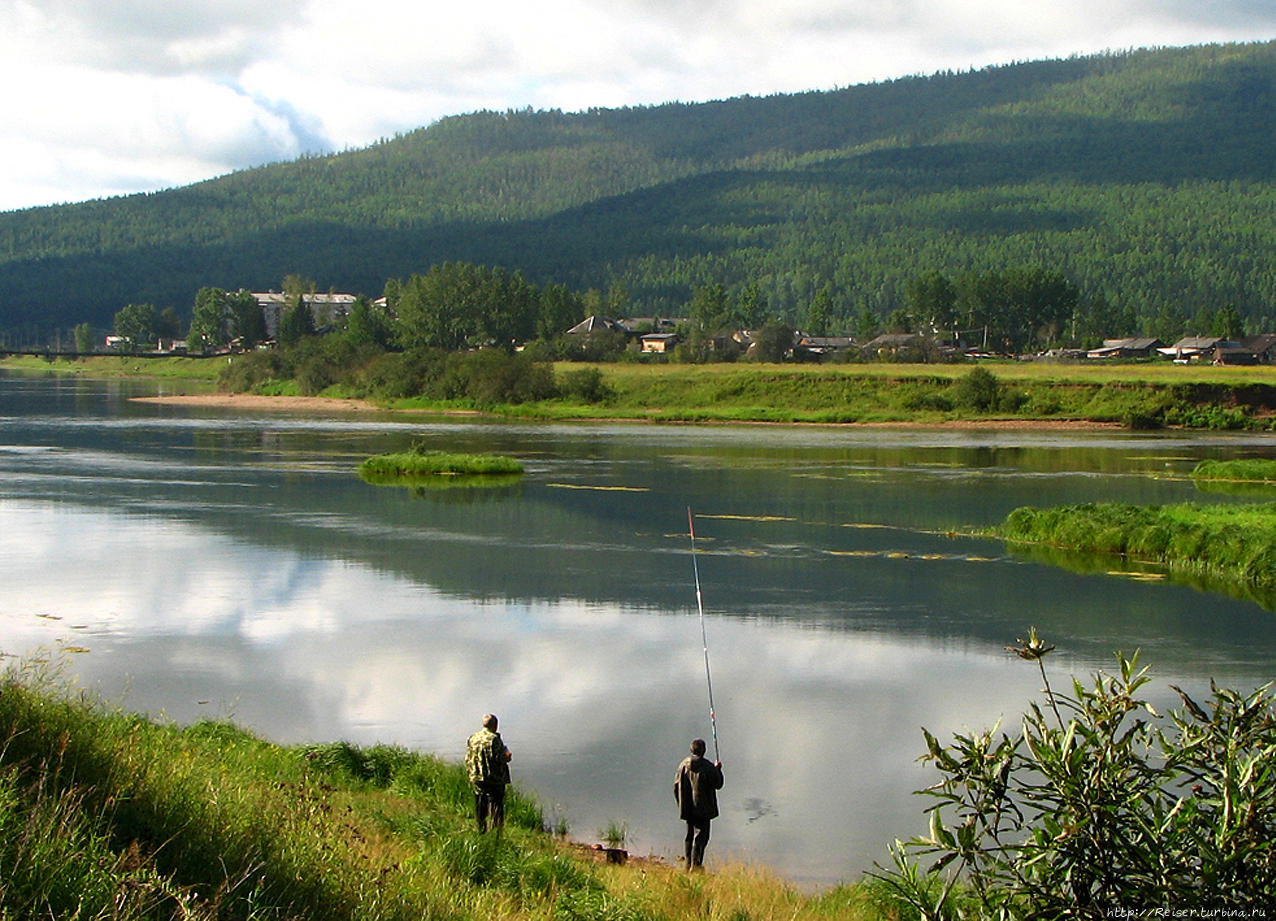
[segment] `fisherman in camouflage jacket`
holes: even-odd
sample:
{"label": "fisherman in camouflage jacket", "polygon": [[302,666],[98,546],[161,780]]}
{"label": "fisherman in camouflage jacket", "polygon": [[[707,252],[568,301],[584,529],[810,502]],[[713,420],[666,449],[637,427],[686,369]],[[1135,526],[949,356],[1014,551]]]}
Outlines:
{"label": "fisherman in camouflage jacket", "polygon": [[511,782],[508,762],[513,758],[497,731],[498,721],[493,714],[485,714],[482,720],[482,729],[470,736],[467,743],[466,763],[469,779],[474,789],[476,819],[481,833],[486,831],[489,818],[493,828],[500,829],[504,823],[504,807],[506,787]]}

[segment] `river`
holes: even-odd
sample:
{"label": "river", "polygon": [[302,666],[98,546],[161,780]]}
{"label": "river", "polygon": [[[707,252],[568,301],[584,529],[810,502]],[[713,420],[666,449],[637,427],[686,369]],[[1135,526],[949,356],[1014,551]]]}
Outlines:
{"label": "river", "polygon": [[[581,841],[597,841],[604,827],[624,824],[630,851],[674,858],[683,835],[672,800],[672,774],[694,736],[711,739],[703,636],[707,642],[726,785],[707,860],[761,862],[806,888],[826,887],[888,861],[889,843],[924,831],[922,788],[937,778],[922,762],[922,726],[940,736],[1014,722],[1040,690],[1040,674],[1004,650],[1034,626],[1058,648],[1047,663],[1060,685],[1135,651],[1152,670],[1154,699],[1171,705],[1170,683],[1205,694],[1210,680],[1248,689],[1276,678],[1276,618],[1262,606],[1102,563],[1074,571],[1009,553],[1001,542],[967,535],[1020,506],[1110,500],[1148,503],[1250,500],[1198,492],[1186,474],[1203,457],[1271,456],[1273,436],[767,426],[566,425],[377,414],[290,415],[157,405],[130,400],[175,385],[0,375],[0,553],[7,579],[0,611],[0,651],[19,657],[52,651],[70,676],[112,704],[179,722],[229,718],[277,742],[392,743],[458,758],[484,712],[498,714],[516,779]],[[442,449],[515,455],[528,469],[519,484],[489,489],[413,490],[365,485],[354,471],[364,457],[417,442]],[[687,512],[693,511],[705,618],[698,618]]]}

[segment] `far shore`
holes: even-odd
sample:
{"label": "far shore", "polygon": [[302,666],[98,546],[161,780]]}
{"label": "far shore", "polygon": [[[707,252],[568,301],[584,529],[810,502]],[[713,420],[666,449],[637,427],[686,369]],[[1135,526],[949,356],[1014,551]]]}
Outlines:
{"label": "far shore", "polygon": [[[382,406],[365,399],[311,396],[278,396],[240,393],[207,393],[203,394],[177,394],[131,398],[136,402],[202,407],[287,412],[402,413],[429,415],[476,416],[484,414],[473,410],[443,410],[401,409]],[[984,429],[1058,431],[1096,431],[1125,429],[1121,423],[1081,420],[1012,418],[1008,419],[964,419],[956,420],[814,423],[793,422],[788,423],[728,421],[720,422],[668,423],[677,424],[784,425],[815,425],[838,428],[937,428],[977,430]],[[600,416],[595,419],[579,421],[645,422],[642,418]]]}

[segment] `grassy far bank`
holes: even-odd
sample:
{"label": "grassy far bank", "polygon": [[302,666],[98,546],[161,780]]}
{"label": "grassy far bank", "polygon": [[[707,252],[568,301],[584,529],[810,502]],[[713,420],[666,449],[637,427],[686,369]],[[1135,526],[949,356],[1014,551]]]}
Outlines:
{"label": "grassy far bank", "polygon": [[606,408],[620,414],[684,421],[785,421],[834,423],[992,421],[1079,421],[1151,428],[1169,425],[1209,428],[1266,427],[1276,406],[1276,370],[1211,368],[1168,368],[1161,365],[1073,366],[1009,362],[976,365],[903,366],[899,365],[805,366],[614,366],[605,373],[617,396]]}
{"label": "grassy far bank", "polygon": [[[1276,368],[1181,366],[1166,363],[1069,365],[1011,361],[956,365],[774,365],[747,363],[698,365],[621,363],[600,365],[506,366],[499,360],[454,360],[448,367],[403,356],[378,359],[361,371],[287,364],[274,353],[206,359],[126,359],[104,356],[78,361],[48,361],[30,358],[0,360],[0,368],[104,376],[139,375],[218,383],[223,390],[279,396],[312,395],[365,399],[387,408],[422,411],[476,410],[515,417],[571,420],[604,418],[680,422],[780,422],[817,423],[1084,422],[1142,428],[1268,429],[1276,418]],[[244,362],[255,365],[251,373],[243,374]]]}
{"label": "grassy far bank", "polygon": [[114,710],[64,691],[27,667],[9,670],[0,682],[0,916],[5,918],[220,919],[295,919],[379,921],[383,919],[564,919],[568,921],[656,921],[694,916],[714,921],[733,919],[875,919],[888,917],[874,905],[869,885],[846,886],[818,896],[803,895],[757,869],[730,868],[695,877],[651,860],[613,867],[594,862],[591,851],[559,841],[544,830],[538,804],[514,789],[503,834],[480,836],[472,828],[472,800],[463,766],[390,746],[358,748],[343,743],[286,747],[272,744],[226,722],[202,722],[183,728]]}
{"label": "grassy far bank", "polygon": [[79,375],[91,378],[143,377],[176,380],[199,381],[215,384],[219,373],[226,362],[226,356],[203,358],[172,357],[168,358],[137,358],[120,356],[103,355],[76,359],[48,359],[36,356],[7,356],[0,359],[0,368],[25,373],[49,373]]}

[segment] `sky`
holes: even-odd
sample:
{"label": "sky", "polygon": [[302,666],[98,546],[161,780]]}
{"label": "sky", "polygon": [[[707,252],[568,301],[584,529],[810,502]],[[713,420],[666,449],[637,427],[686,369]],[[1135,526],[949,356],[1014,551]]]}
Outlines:
{"label": "sky", "polygon": [[446,3],[430,0],[0,0],[0,51],[5,83],[0,96],[0,211],[164,189],[304,154],[356,149],[453,115],[482,110],[618,107],[828,89],[940,71],[1133,48],[1276,39],[1276,5],[1269,0],[544,0],[474,0]]}

